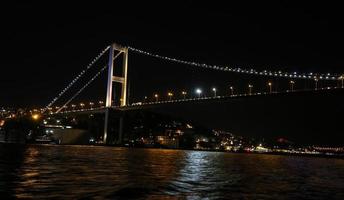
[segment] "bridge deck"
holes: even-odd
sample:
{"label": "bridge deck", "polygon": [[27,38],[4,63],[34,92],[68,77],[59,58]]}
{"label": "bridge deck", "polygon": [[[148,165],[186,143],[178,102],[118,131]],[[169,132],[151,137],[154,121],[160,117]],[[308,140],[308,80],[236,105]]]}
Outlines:
{"label": "bridge deck", "polygon": [[[303,93],[316,93],[335,89],[339,90],[343,88],[331,87],[327,87],[325,88],[320,88],[317,90],[307,90],[288,92],[277,92],[269,93],[267,92],[263,93],[241,94],[232,95],[228,96],[204,97],[197,98],[179,99],[162,101],[150,102],[140,102],[125,106],[112,106],[111,109],[120,111],[135,110],[144,109],[152,107],[161,106],[169,104],[194,103],[199,103],[212,101],[216,102],[227,101],[235,99],[259,97],[276,96],[295,95]],[[51,115],[62,114],[88,114],[105,113],[106,107],[98,107],[96,108],[84,109],[65,111],[58,113],[54,113]]]}

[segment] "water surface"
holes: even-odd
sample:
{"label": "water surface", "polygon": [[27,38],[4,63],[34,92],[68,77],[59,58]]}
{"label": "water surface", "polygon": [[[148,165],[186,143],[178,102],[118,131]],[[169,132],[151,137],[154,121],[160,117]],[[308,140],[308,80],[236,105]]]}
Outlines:
{"label": "water surface", "polygon": [[344,160],[340,159],[288,156],[250,154],[238,154],[219,152],[149,149],[134,149],[111,147],[89,146],[76,146],[32,145],[26,147],[9,145],[0,145],[0,193],[2,198],[45,199],[344,199]]}

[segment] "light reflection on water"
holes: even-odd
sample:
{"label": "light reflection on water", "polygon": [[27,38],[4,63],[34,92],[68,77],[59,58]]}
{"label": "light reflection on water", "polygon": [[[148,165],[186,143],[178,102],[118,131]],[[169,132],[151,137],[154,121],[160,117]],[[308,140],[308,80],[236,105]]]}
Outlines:
{"label": "light reflection on water", "polygon": [[107,147],[85,146],[60,146],[36,145],[24,147],[0,145],[0,195],[5,198],[64,199],[224,199],[344,199],[344,160],[336,159],[279,156],[273,155],[241,154],[193,151],[152,149],[134,149]]}

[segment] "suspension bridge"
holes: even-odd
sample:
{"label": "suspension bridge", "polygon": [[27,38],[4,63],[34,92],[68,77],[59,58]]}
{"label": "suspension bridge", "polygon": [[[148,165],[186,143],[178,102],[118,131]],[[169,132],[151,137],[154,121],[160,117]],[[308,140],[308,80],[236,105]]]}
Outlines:
{"label": "suspension bridge", "polygon": [[[105,144],[107,140],[109,121],[109,115],[110,111],[115,111],[124,112],[130,110],[137,110],[149,107],[163,106],[173,104],[191,104],[197,102],[214,102],[219,103],[233,99],[242,98],[253,98],[271,96],[282,96],[292,94],[310,92],[319,92],[344,88],[344,77],[342,74],[320,73],[311,72],[307,73],[279,71],[250,69],[239,67],[212,65],[199,62],[183,60],[177,58],[169,57],[145,51],[129,46],[125,47],[118,44],[114,43],[103,50],[44,108],[42,112],[51,115],[58,115],[103,113],[105,114],[103,139]],[[277,91],[273,89],[274,82],[269,80],[266,84],[267,90],[254,92],[254,84],[248,83],[246,92],[241,92],[233,85],[228,86],[228,91],[224,94],[218,94],[218,88],[214,87],[211,88],[211,95],[206,96],[201,88],[195,88],[192,92],[183,90],[176,94],[170,91],[164,98],[161,94],[154,93],[152,98],[144,97],[142,101],[131,102],[129,98],[128,73],[128,56],[129,52],[146,56],[191,67],[211,70],[222,71],[222,72],[256,76],[257,77],[288,79],[288,89],[281,91]],[[77,106],[73,101],[102,74],[107,72],[107,79],[105,101],[91,102],[87,105],[81,103]],[[78,90],[60,106],[56,106],[57,102],[92,68],[93,68],[100,59],[108,55],[107,61],[107,65],[103,66]],[[313,87],[306,89],[296,89],[295,85],[298,79],[312,81]],[[319,85],[320,81],[334,82],[333,84],[321,87]],[[123,120],[120,116],[119,133],[122,134],[123,130]],[[119,91],[115,91],[114,84],[120,84]],[[119,98],[114,98],[115,93],[119,93]],[[120,60],[120,64],[115,66],[116,60]]]}

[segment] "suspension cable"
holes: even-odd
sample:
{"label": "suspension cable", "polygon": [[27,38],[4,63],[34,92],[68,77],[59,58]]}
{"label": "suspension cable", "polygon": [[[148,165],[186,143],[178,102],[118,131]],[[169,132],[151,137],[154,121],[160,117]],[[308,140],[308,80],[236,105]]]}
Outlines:
{"label": "suspension cable", "polygon": [[100,74],[105,70],[107,66],[105,64],[105,66],[101,68],[101,70],[96,73],[82,88],[78,91],[67,101],[66,102],[65,104],[56,111],[56,113],[58,113],[64,108],[75,98],[85,89],[98,77],[99,77]]}
{"label": "suspension cable", "polygon": [[340,80],[343,76],[337,75],[339,74],[321,73],[304,73],[290,72],[276,71],[272,71],[266,70],[260,71],[253,69],[246,69],[239,67],[222,66],[205,64],[205,63],[196,62],[183,60],[175,58],[160,55],[145,51],[132,47],[128,46],[130,47],[127,48],[137,53],[157,58],[174,62],[193,66],[210,69],[222,71],[232,72],[239,73],[257,75],[262,76],[283,77],[288,78],[307,79],[320,80],[318,79],[331,80]]}
{"label": "suspension cable", "polygon": [[56,102],[64,93],[68,90],[84,75],[104,54],[110,47],[111,46],[107,46],[104,50],[99,53],[87,66],[86,69],[82,70],[65,88],[47,105],[44,109],[43,112],[44,112]]}

